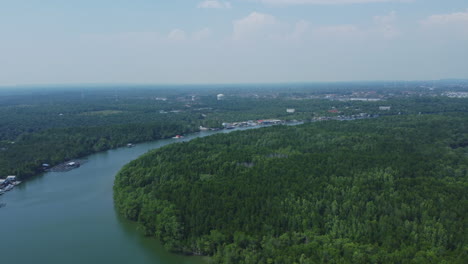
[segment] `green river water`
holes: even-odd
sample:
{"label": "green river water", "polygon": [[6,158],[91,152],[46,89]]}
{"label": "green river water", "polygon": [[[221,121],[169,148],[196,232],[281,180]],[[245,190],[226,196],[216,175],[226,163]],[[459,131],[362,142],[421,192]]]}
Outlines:
{"label": "green river water", "polygon": [[95,154],[87,157],[87,162],[79,168],[66,172],[49,172],[26,181],[0,197],[0,202],[7,206],[0,208],[0,263],[30,264],[34,263],[59,264],[83,263],[90,264],[116,263],[189,264],[207,263],[204,257],[188,257],[168,253],[156,240],[144,237],[137,231],[137,225],[119,217],[114,209],[113,200],[113,184],[116,173],[127,163],[148,151],[169,144],[221,132],[201,132],[190,135],[183,139],[169,139],[139,144],[132,148],[122,148]]}

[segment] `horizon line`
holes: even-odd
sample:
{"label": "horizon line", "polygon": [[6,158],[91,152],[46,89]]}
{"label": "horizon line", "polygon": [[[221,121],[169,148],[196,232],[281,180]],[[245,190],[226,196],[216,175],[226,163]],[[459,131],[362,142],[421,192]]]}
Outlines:
{"label": "horizon line", "polygon": [[204,83],[200,82],[186,83],[146,83],[130,82],[104,83],[106,82],[92,83],[93,82],[85,83],[39,83],[11,84],[0,84],[0,88],[26,88],[30,87],[59,86],[122,86],[130,85],[139,86],[195,86],[206,85],[210,86],[221,85],[274,85],[297,84],[314,84],[337,83],[370,83],[374,82],[378,83],[391,82],[413,82],[458,81],[468,81],[468,78],[441,78],[437,79],[420,79],[404,80],[400,79],[396,80],[359,80],[337,81],[295,81],[273,82],[230,82]]}

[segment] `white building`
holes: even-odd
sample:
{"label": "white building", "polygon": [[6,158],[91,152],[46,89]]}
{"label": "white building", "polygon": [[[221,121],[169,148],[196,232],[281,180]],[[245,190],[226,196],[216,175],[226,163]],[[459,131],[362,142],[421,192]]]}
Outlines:
{"label": "white building", "polygon": [[11,182],[16,181],[16,176],[8,176],[7,175],[6,180],[11,181]]}
{"label": "white building", "polygon": [[380,105],[379,110],[383,111],[387,111],[391,110],[391,106],[381,106]]}
{"label": "white building", "polygon": [[218,94],[217,96],[217,100],[220,100],[218,101],[223,100],[225,99],[225,95],[223,94]]}
{"label": "white building", "polygon": [[286,108],[286,112],[289,113],[295,113],[296,110],[292,108],[288,108],[287,110]]}
{"label": "white building", "polygon": [[372,102],[376,102],[382,100],[378,98],[351,98],[348,100],[353,101],[357,101]]}

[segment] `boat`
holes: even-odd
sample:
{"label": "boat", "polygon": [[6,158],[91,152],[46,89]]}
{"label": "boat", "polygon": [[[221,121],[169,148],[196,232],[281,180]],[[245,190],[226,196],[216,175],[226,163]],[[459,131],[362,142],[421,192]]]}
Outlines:
{"label": "boat", "polygon": [[14,185],[9,184],[4,190],[7,191],[9,191],[14,188]]}
{"label": "boat", "polygon": [[22,181],[16,181],[12,183],[12,184],[16,186],[22,183],[20,182]]}
{"label": "boat", "polygon": [[5,191],[2,189],[0,189],[0,195],[4,194]]}
{"label": "boat", "polygon": [[76,168],[80,167],[80,163],[78,162],[70,162],[65,165],[69,168]]}
{"label": "boat", "polygon": [[184,138],[184,136],[178,135],[177,135],[172,138],[174,139],[179,139]]}

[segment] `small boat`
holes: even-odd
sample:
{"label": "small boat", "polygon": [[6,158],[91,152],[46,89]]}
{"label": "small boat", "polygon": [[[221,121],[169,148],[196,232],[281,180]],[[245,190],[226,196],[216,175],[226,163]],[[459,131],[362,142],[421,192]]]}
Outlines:
{"label": "small boat", "polygon": [[16,181],[12,183],[12,184],[16,186],[22,183],[20,182],[22,181]]}
{"label": "small boat", "polygon": [[80,167],[80,163],[78,162],[70,162],[65,165],[69,168],[76,168]]}
{"label": "small boat", "polygon": [[0,195],[4,194],[6,192],[2,189],[0,189]]}
{"label": "small boat", "polygon": [[174,139],[179,139],[184,138],[184,136],[178,135],[177,135],[172,138]]}
{"label": "small boat", "polygon": [[9,191],[14,188],[14,185],[9,184],[5,189],[5,191]]}

